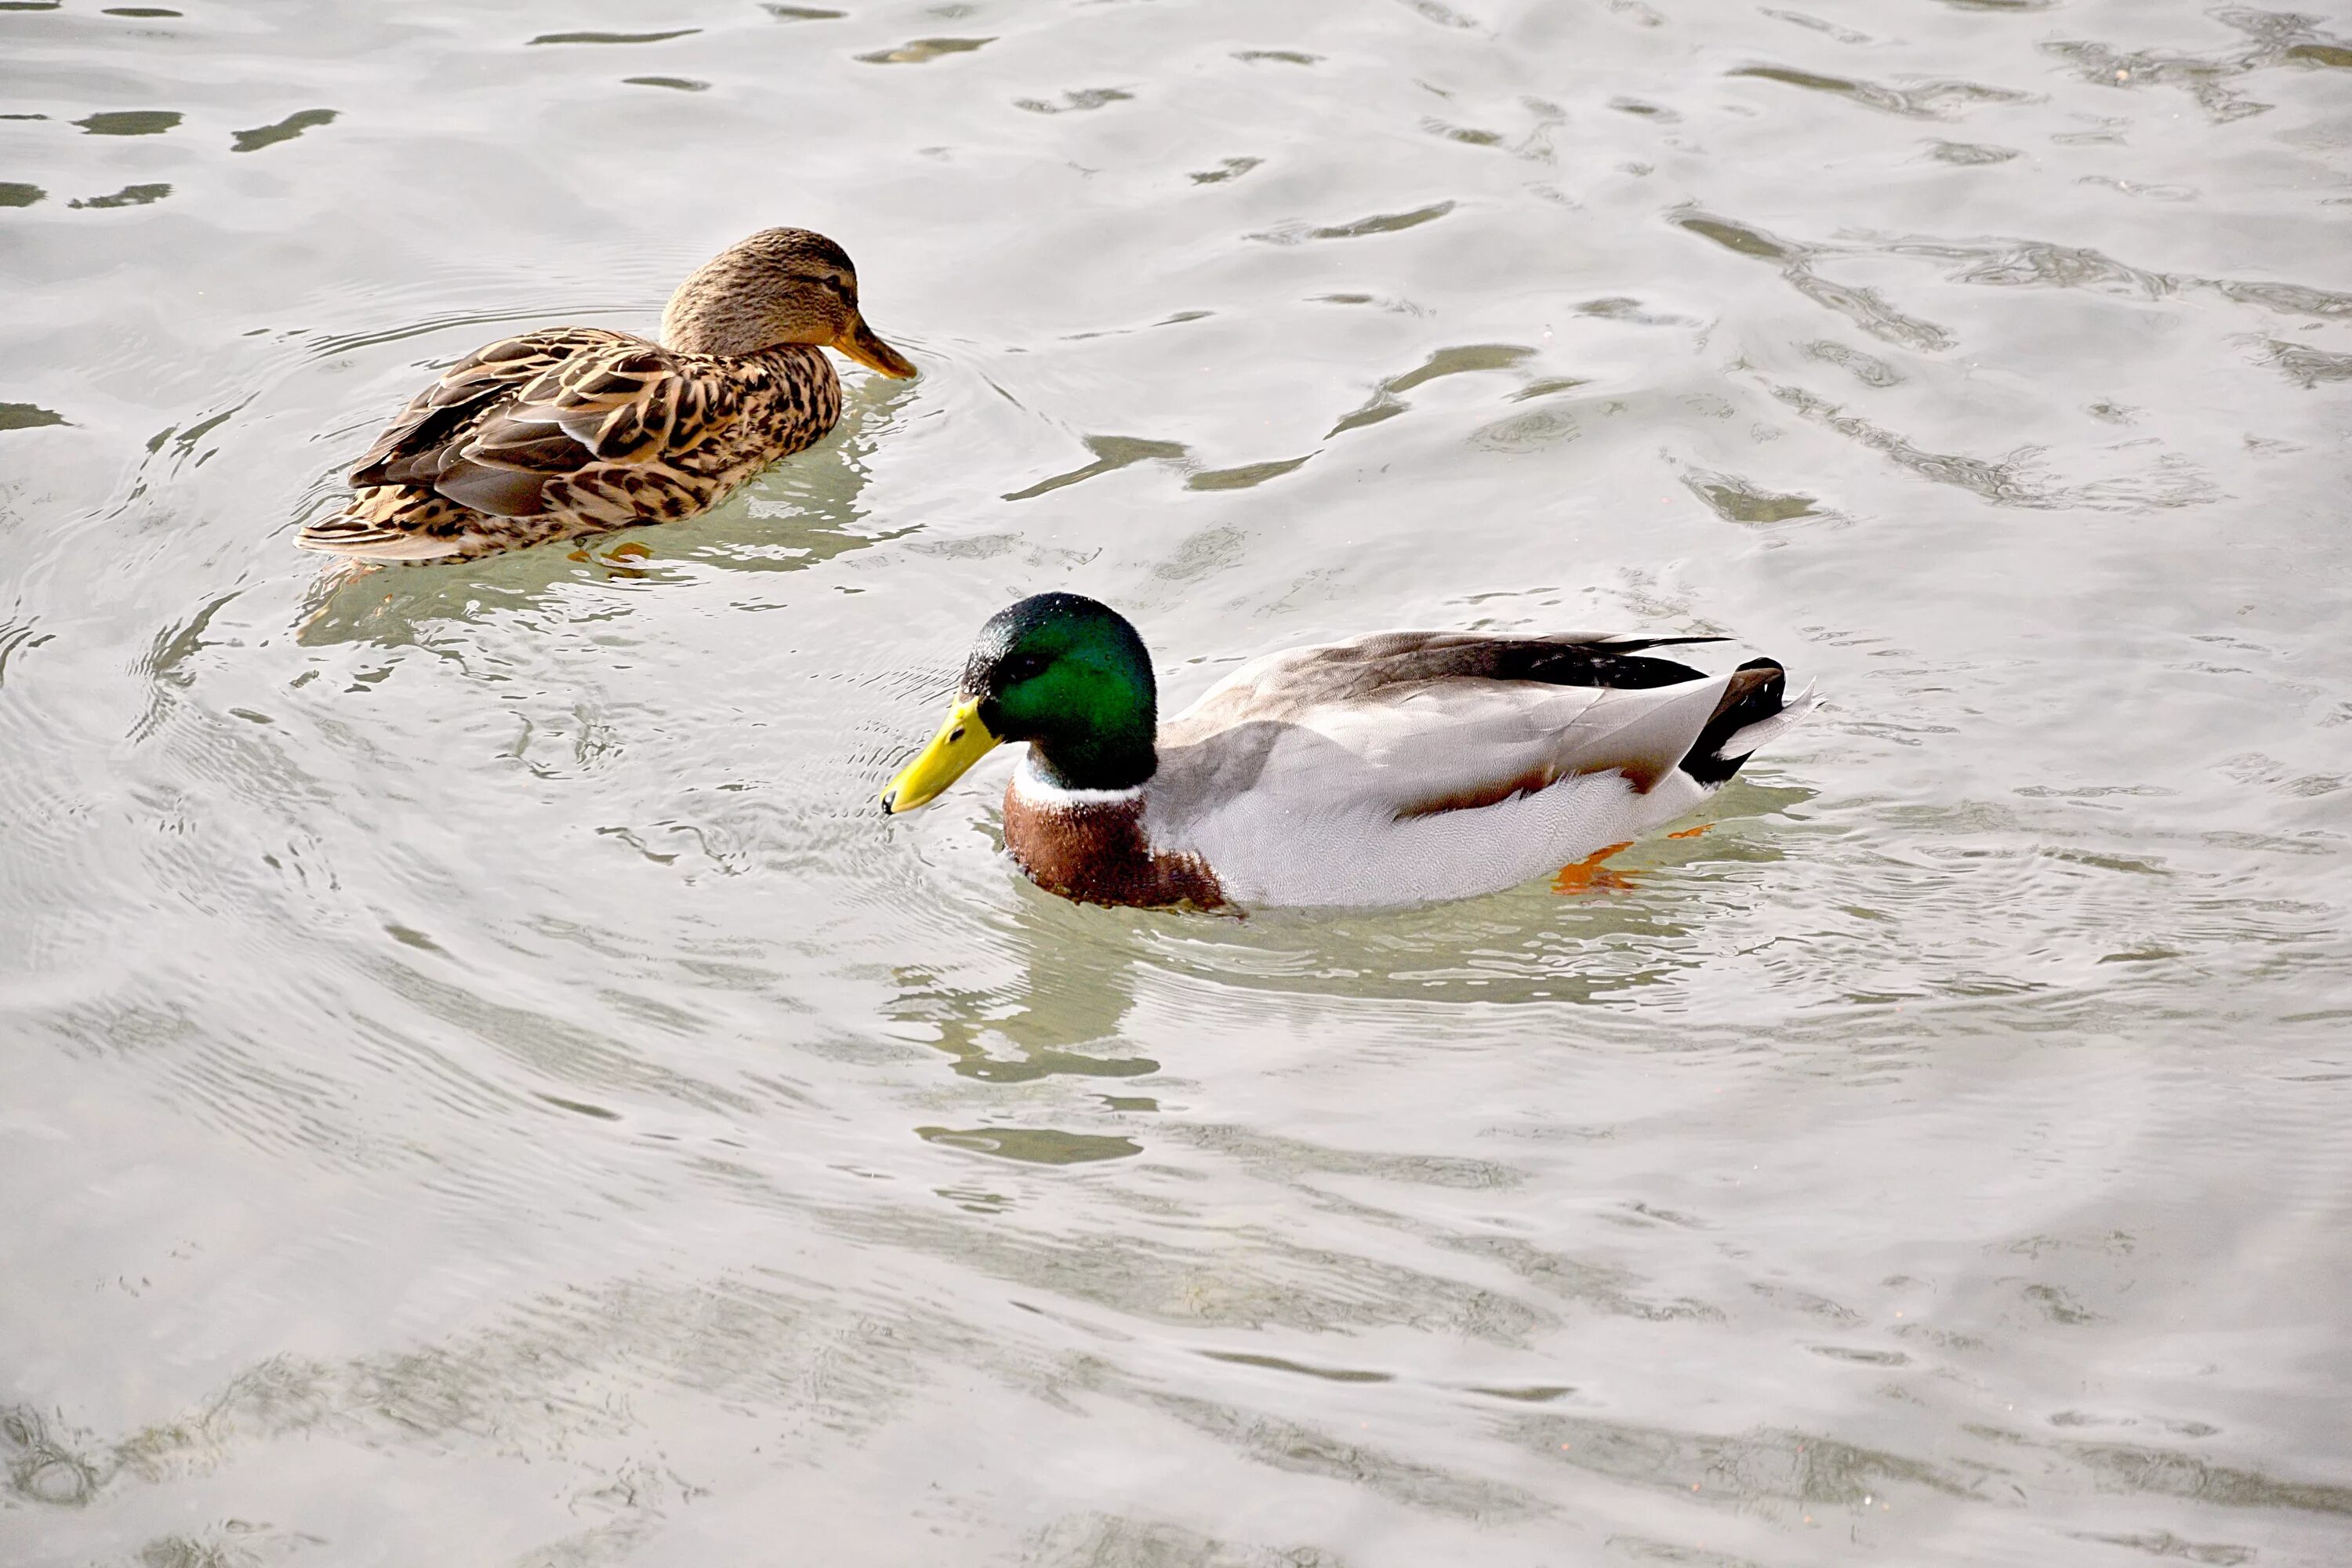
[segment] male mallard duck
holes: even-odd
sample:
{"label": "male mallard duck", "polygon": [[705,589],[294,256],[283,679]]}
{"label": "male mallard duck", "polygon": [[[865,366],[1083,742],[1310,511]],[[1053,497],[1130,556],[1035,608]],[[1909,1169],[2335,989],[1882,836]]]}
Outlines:
{"label": "male mallard duck", "polygon": [[678,288],[663,314],[660,343],[599,328],[562,327],[528,332],[488,346],[454,365],[408,404],[349,475],[359,494],[342,512],[302,529],[300,546],[364,560],[408,563],[470,559],[520,546],[690,516],[709,508],[771,462],[822,439],[840,416],[840,383],[821,347],[831,347],[890,377],[912,377],[916,367],[876,335],[860,317],[854,264],[835,243],[809,230],[777,228],[755,234],[704,265]]}
{"label": "male mallard duck", "polygon": [[1644,833],[1689,812],[1812,707],[1810,690],[1787,704],[1782,667],[1763,658],[1715,677],[1643,651],[1710,637],[1517,637],[1398,631],[1271,653],[1242,666],[1171,721],[1159,725],[1150,656],[1131,624],[1104,604],[1055,592],[1016,602],[981,628],[946,722],[880,796],[886,814],[925,805],[1003,740],[1030,743],[1004,796],[1006,847],[1038,885],[1080,901],[1130,905],[1394,905],[1494,892]]}

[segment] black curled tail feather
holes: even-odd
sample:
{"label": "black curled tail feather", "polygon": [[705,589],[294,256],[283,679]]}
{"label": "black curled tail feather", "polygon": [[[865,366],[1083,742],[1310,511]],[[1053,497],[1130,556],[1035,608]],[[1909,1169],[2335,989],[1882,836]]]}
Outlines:
{"label": "black curled tail feather", "polygon": [[1756,658],[1741,665],[1730,677],[1724,698],[1678,766],[1701,785],[1715,786],[1734,776],[1747,759],[1747,753],[1727,759],[1717,754],[1721,747],[1743,728],[1781,712],[1786,694],[1786,673],[1780,665],[1769,658]]}

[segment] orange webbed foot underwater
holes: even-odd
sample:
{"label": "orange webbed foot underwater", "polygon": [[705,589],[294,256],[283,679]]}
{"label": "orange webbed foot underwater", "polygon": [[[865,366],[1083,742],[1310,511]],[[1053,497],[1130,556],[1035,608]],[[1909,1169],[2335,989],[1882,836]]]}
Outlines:
{"label": "orange webbed foot underwater", "polygon": [[1580,861],[1561,868],[1553,881],[1552,892],[1561,895],[1632,891],[1637,873],[1620,872],[1607,868],[1604,862],[1633,846],[1629,841],[1604,847]]}

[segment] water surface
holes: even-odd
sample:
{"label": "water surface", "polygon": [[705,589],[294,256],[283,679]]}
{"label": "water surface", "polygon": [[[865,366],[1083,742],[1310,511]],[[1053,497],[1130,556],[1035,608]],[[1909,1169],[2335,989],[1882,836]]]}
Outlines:
{"label": "water surface", "polygon": [[[2352,23],[2284,12],[2121,0],[1636,0],[883,4],[11,5],[0,9],[0,1557],[12,1564],[2336,1564],[2352,1554],[2347,1212],[2352,1184]],[[1035,892],[998,853],[990,781],[886,825],[872,793],[929,727],[972,627],[1019,594],[1084,590],[1131,610],[1180,700],[1264,647],[1393,625],[1718,632],[1819,680],[1832,705],[1715,802],[1706,835],[1642,846],[1611,885],[1376,915],[1214,919],[1076,909]],[[925,367],[909,385],[853,375],[842,431],[705,519],[627,538],[330,586],[290,542],[380,423],[432,369],[522,323],[652,324],[675,281],[724,243],[778,222],[822,228],[856,257],[871,320]]]}

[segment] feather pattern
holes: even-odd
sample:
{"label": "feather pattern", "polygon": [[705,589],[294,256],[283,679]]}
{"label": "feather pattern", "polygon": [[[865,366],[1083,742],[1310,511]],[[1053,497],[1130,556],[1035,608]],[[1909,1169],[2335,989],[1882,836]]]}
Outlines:
{"label": "feather pattern", "polygon": [[[1381,906],[1471,896],[1514,885],[1662,826],[1696,807],[1735,767],[1719,767],[1708,736],[1778,733],[1781,671],[1766,660],[1721,677],[1639,653],[1659,644],[1583,634],[1531,639],[1397,631],[1270,655],[1243,666],[1158,730],[1159,769],[1139,792],[1140,847],[1154,865],[1202,867],[1223,899],[1236,904]],[[1067,802],[1025,761],[1008,787],[1008,844],[1029,865],[1034,856],[1012,837],[1016,811],[1041,834],[1114,807]]]}
{"label": "feather pattern", "polygon": [[664,316],[668,345],[613,330],[570,326],[530,331],[495,342],[457,362],[412,399],[349,473],[356,495],[341,511],[300,531],[302,547],[370,561],[467,560],[510,548],[695,515],[715,504],[764,467],[825,437],[841,416],[841,383],[820,344],[836,347],[890,375],[913,375],[914,366],[872,334],[856,310],[854,272],[837,245],[804,230],[765,230],[719,256],[683,284]]}
{"label": "feather pattern", "polygon": [[592,328],[560,328],[505,340],[461,361],[412,401],[350,473],[357,496],[342,513],[305,529],[299,542],[309,548],[381,560],[455,560],[644,522],[677,520],[705,510],[768,464],[819,440],[839,418],[840,383],[821,350],[804,344],[780,344],[740,359],[674,352],[629,334]]}

